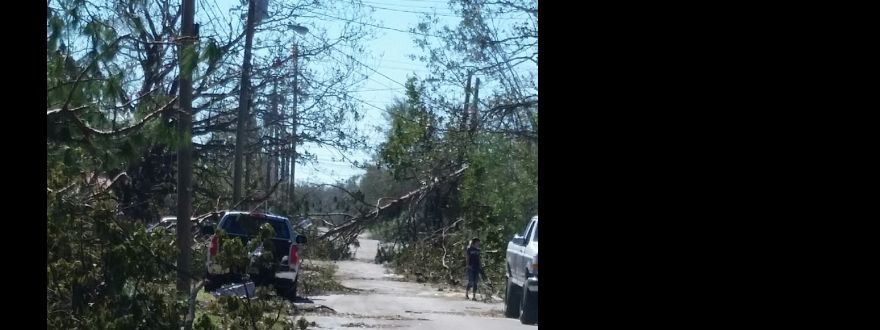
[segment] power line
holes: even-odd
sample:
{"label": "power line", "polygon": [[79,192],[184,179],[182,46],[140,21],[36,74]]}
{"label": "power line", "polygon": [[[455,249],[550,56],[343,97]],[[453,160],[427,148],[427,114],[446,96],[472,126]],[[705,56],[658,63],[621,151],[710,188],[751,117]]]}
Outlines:
{"label": "power line", "polygon": [[377,25],[374,24],[361,22],[350,19],[337,17],[323,13],[314,12],[306,9],[304,11],[317,15],[329,18],[348,22],[378,28],[397,32],[423,36],[441,38],[445,38],[445,37],[437,35],[408,31],[394,28]]}
{"label": "power line", "polygon": [[[461,18],[461,15],[447,8],[431,7],[410,6],[398,4],[380,3],[366,1],[362,1],[363,5],[374,9],[392,11],[404,13],[409,13],[426,15],[430,14],[439,16]],[[509,20],[522,20],[524,17],[505,17],[500,15],[505,14],[516,14],[521,15],[521,12],[510,12],[506,13],[497,13],[492,19]],[[419,11],[395,8],[388,8],[387,6],[407,7],[425,10],[432,10],[430,11]],[[437,9],[442,9],[444,12],[438,12]]]}
{"label": "power line", "polygon": [[[392,87],[383,82],[380,81],[375,79],[371,76],[367,76],[367,80],[369,80],[383,87],[390,89],[396,88],[397,87]],[[334,60],[336,60],[335,58]]]}
{"label": "power line", "polygon": [[406,90],[403,88],[386,88],[382,89],[370,89],[354,91],[352,91],[356,93],[367,92],[386,91],[397,91]]}
{"label": "power line", "polygon": [[449,1],[440,0],[436,1],[426,0],[397,0],[400,1],[405,1],[419,3],[430,3],[447,4],[448,2]]}
{"label": "power line", "polygon": [[404,4],[396,3],[390,3],[378,2],[373,0],[371,1],[361,1],[364,3],[386,6],[402,7],[406,8],[425,9],[440,9],[450,11],[448,5],[445,1],[443,2],[438,2],[443,4],[439,6],[429,5],[431,6],[421,6]]}
{"label": "power line", "polygon": [[[398,113],[396,113],[387,108],[384,109],[356,97],[347,94],[347,97],[363,104],[379,110],[391,116],[413,123],[417,123],[414,119],[408,118]],[[352,56],[340,50],[334,46],[329,46],[340,53],[348,57],[358,64],[384,77],[385,78],[406,88],[406,86],[395,80],[375,70],[359,61]],[[329,57],[341,64],[346,64],[334,56],[328,54]],[[478,100],[479,103],[488,108],[488,104],[483,100]],[[449,130],[437,128],[442,131],[447,131]],[[322,86],[327,87],[326,85],[322,84]]]}
{"label": "power line", "polygon": [[[394,6],[402,6],[404,5],[380,4],[378,6],[368,2],[364,2],[364,6],[370,7],[375,9],[382,10],[398,12],[419,14],[426,15],[435,15],[439,16],[448,17],[461,18],[461,15],[453,12],[445,12],[441,13],[436,11],[437,7],[419,7],[425,9],[432,9],[432,12],[422,11],[417,11],[384,7],[389,5]],[[523,18],[511,17],[505,17],[497,16],[493,19],[508,20],[520,20]]]}
{"label": "power line", "polygon": [[379,68],[393,70],[398,70],[416,72],[426,73],[430,73],[431,71],[427,69],[421,68],[408,68],[402,67],[388,66],[384,66],[380,65]]}
{"label": "power line", "polygon": [[376,9],[390,11],[406,13],[423,14],[423,15],[428,14],[447,17],[454,17],[459,18],[462,16],[456,15],[445,14],[437,13],[426,12],[412,11],[399,9],[395,9],[384,7],[376,6],[368,4],[364,4],[364,6],[370,7]]}
{"label": "power line", "polygon": [[[205,12],[212,23],[216,22],[220,27],[221,32],[225,33],[230,36],[234,33],[230,25],[229,30],[219,18],[223,17],[228,19],[230,17],[222,15],[222,11],[216,1],[210,1],[210,3],[206,0],[200,0],[202,8],[206,8],[209,10]],[[212,4],[213,6],[209,5]]]}
{"label": "power line", "polygon": [[382,58],[379,60],[383,62],[388,62],[402,64],[421,64],[421,62],[416,61],[412,60],[406,61],[394,60]]}
{"label": "power line", "polygon": [[[397,81],[378,71],[369,66],[366,65],[358,60],[354,57],[338,49],[335,45],[331,45],[330,48],[334,48],[338,52],[346,56],[352,60],[353,61],[381,76],[405,88],[406,88],[406,85]],[[333,58],[333,56],[329,57]],[[338,62],[342,63],[341,61]]]}

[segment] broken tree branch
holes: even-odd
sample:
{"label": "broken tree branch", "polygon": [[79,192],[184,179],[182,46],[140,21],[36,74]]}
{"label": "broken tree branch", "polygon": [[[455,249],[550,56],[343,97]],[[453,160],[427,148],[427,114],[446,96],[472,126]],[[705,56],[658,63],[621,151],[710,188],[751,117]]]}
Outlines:
{"label": "broken tree branch", "polygon": [[58,115],[65,115],[70,116],[80,129],[84,135],[88,136],[93,134],[100,136],[110,137],[124,134],[128,132],[139,128],[158,116],[158,115],[172,107],[177,100],[177,97],[173,97],[167,104],[145,116],[141,121],[130,126],[108,131],[100,130],[90,127],[80,118],[74,112],[89,106],[84,106],[72,109],[64,108],[47,111],[47,120],[52,117]]}
{"label": "broken tree branch", "polygon": [[453,178],[460,177],[469,166],[466,164],[459,169],[446,177],[431,180],[432,182],[404,195],[384,206],[376,208],[365,215],[354,218],[342,224],[331,229],[320,238],[322,239],[345,232],[357,232],[357,229],[381,216],[388,216],[399,211],[401,206],[414,199],[421,198],[425,193],[433,188],[437,185]]}

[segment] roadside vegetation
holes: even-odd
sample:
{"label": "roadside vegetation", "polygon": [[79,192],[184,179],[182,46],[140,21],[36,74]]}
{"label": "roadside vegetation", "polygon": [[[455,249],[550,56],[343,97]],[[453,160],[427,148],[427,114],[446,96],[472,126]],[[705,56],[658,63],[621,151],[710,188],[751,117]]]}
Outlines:
{"label": "roadside vegetation", "polygon": [[[481,237],[487,274],[497,289],[503,279],[505,242],[538,211],[537,1],[449,1],[448,9],[460,24],[444,27],[430,14],[410,31],[422,54],[413,55],[429,69],[405,82],[398,101],[382,111],[387,117],[386,139],[380,146],[369,146],[358,126],[369,109],[354,95],[368,76],[359,58],[369,58],[363,47],[375,37],[369,15],[358,2],[270,1],[271,16],[256,24],[256,1],[245,1],[231,10],[219,10],[215,1],[200,2],[193,15],[194,0],[51,0],[47,2],[47,329],[303,329],[312,325],[269,289],[253,292],[256,299],[206,296],[202,289],[207,244],[196,228],[182,225],[170,232],[146,229],[167,214],[204,223],[225,210],[257,210],[286,216],[295,222],[305,218],[315,219],[303,257],[308,260],[346,260],[357,247],[357,235],[367,229],[393,247],[381,256],[402,274],[458,286],[464,277],[464,246],[471,237]],[[369,151],[374,158],[359,165],[366,173],[337,184],[300,184],[296,166],[316,161],[305,144],[346,152]],[[301,284],[306,295],[346,290],[333,280],[333,266],[310,264]],[[233,250],[225,262],[237,264],[247,259],[247,248]],[[347,19],[332,27],[307,11]],[[505,17],[508,27],[497,28],[493,21]]]}

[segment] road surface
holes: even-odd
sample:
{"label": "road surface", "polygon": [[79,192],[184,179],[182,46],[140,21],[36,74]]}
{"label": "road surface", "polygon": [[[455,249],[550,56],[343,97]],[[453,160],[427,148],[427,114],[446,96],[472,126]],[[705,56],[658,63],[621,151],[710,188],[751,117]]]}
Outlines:
{"label": "road surface", "polygon": [[390,273],[384,266],[374,263],[374,258],[377,252],[378,242],[361,235],[354,260],[334,262],[337,266],[336,279],[344,286],[359,290],[355,293],[306,297],[306,302],[296,302],[297,308],[310,309],[317,305],[322,305],[332,308],[336,312],[312,313],[304,313],[306,320],[316,322],[318,329],[386,328],[393,329],[449,329],[460,330],[473,329],[496,330],[519,329],[538,329],[533,325],[523,325],[516,319],[503,318],[503,304],[499,301],[491,303],[465,300],[463,290],[459,289],[451,292],[447,290],[441,291],[429,285],[402,281],[400,277]]}

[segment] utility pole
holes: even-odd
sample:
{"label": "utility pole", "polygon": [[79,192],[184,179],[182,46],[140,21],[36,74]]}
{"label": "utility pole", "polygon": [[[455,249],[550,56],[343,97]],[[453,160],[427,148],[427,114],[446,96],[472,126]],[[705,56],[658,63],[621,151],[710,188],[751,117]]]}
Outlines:
{"label": "utility pole", "polygon": [[478,110],[479,98],[478,91],[479,93],[480,79],[476,78],[474,91],[473,104],[470,108],[468,112],[469,123],[468,130],[468,134],[471,135],[475,132],[478,126],[479,122]]}
{"label": "utility pole", "polygon": [[465,89],[465,97],[462,114],[462,121],[460,125],[460,130],[464,130],[468,127],[467,124],[469,113],[471,86],[472,77],[472,73],[470,71],[468,74],[467,81]]}
{"label": "utility pole", "polygon": [[294,45],[293,50],[293,69],[294,73],[293,82],[293,98],[291,116],[292,127],[291,134],[291,159],[289,183],[289,189],[288,198],[291,202],[292,212],[295,212],[296,207],[295,200],[295,185],[294,181],[295,177],[296,157],[297,135],[297,121],[298,117],[297,113],[298,93],[298,59],[299,57],[297,45]]}
{"label": "utility pole", "polygon": [[178,157],[177,208],[177,214],[176,239],[179,252],[177,263],[177,280],[176,287],[178,295],[188,295],[190,291],[190,282],[192,258],[191,246],[193,238],[191,232],[192,173],[193,169],[192,156],[192,77],[192,72],[196,63],[187,55],[196,53],[193,40],[197,37],[194,33],[194,0],[182,0],[182,37],[178,53],[180,70],[179,81],[179,101],[180,111],[178,117],[178,130],[179,134]]}
{"label": "utility pole", "polygon": [[266,148],[267,152],[266,165],[267,163],[266,176],[266,191],[268,192],[271,188],[273,179],[272,164],[275,160],[273,151],[276,149],[275,140],[273,137],[277,138],[277,133],[276,124],[271,123],[279,118],[277,96],[277,79],[273,84],[273,90],[271,102],[271,116],[268,124],[265,125],[267,129],[269,138],[268,143]]}
{"label": "utility pole", "polygon": [[[461,114],[461,121],[459,125],[459,132],[465,132],[468,127],[468,121],[470,110],[469,111],[470,104],[471,84],[473,76],[473,72],[468,72],[467,82],[465,88],[465,97],[463,107]],[[465,161],[465,156],[467,152],[468,144],[462,144],[466,147],[459,147],[457,160],[459,164],[463,164]],[[456,140],[462,141],[466,141],[460,138]],[[459,134],[455,134],[460,137],[464,135]],[[470,143],[467,140],[466,143]]]}
{"label": "utility pole", "polygon": [[[259,188],[259,182],[254,186],[251,185],[253,176],[252,172],[259,173],[259,169],[254,170],[253,165],[253,148],[254,142],[260,142],[256,135],[255,112],[253,97],[249,91],[247,123],[245,133],[244,146],[245,144],[243,167],[244,165],[244,173],[242,181],[242,195],[243,197],[249,192],[251,188]],[[243,208],[250,208],[250,204],[246,202],[241,204]]]}
{"label": "utility pole", "polygon": [[248,118],[250,99],[250,89],[251,53],[253,41],[255,18],[255,0],[249,0],[246,24],[246,34],[240,88],[239,108],[237,122],[236,142],[234,162],[233,185],[233,205],[241,201],[242,195],[243,157],[245,145],[247,144],[245,133],[248,125]]}
{"label": "utility pole", "polygon": [[285,115],[285,109],[282,108],[281,114],[282,118],[282,124],[280,133],[280,141],[285,141],[279,144],[280,152],[280,179],[283,183],[280,189],[278,190],[279,194],[279,199],[282,209],[286,209],[288,205],[286,198],[287,189],[286,189],[289,165],[288,148],[286,141],[288,141],[288,136]]}

